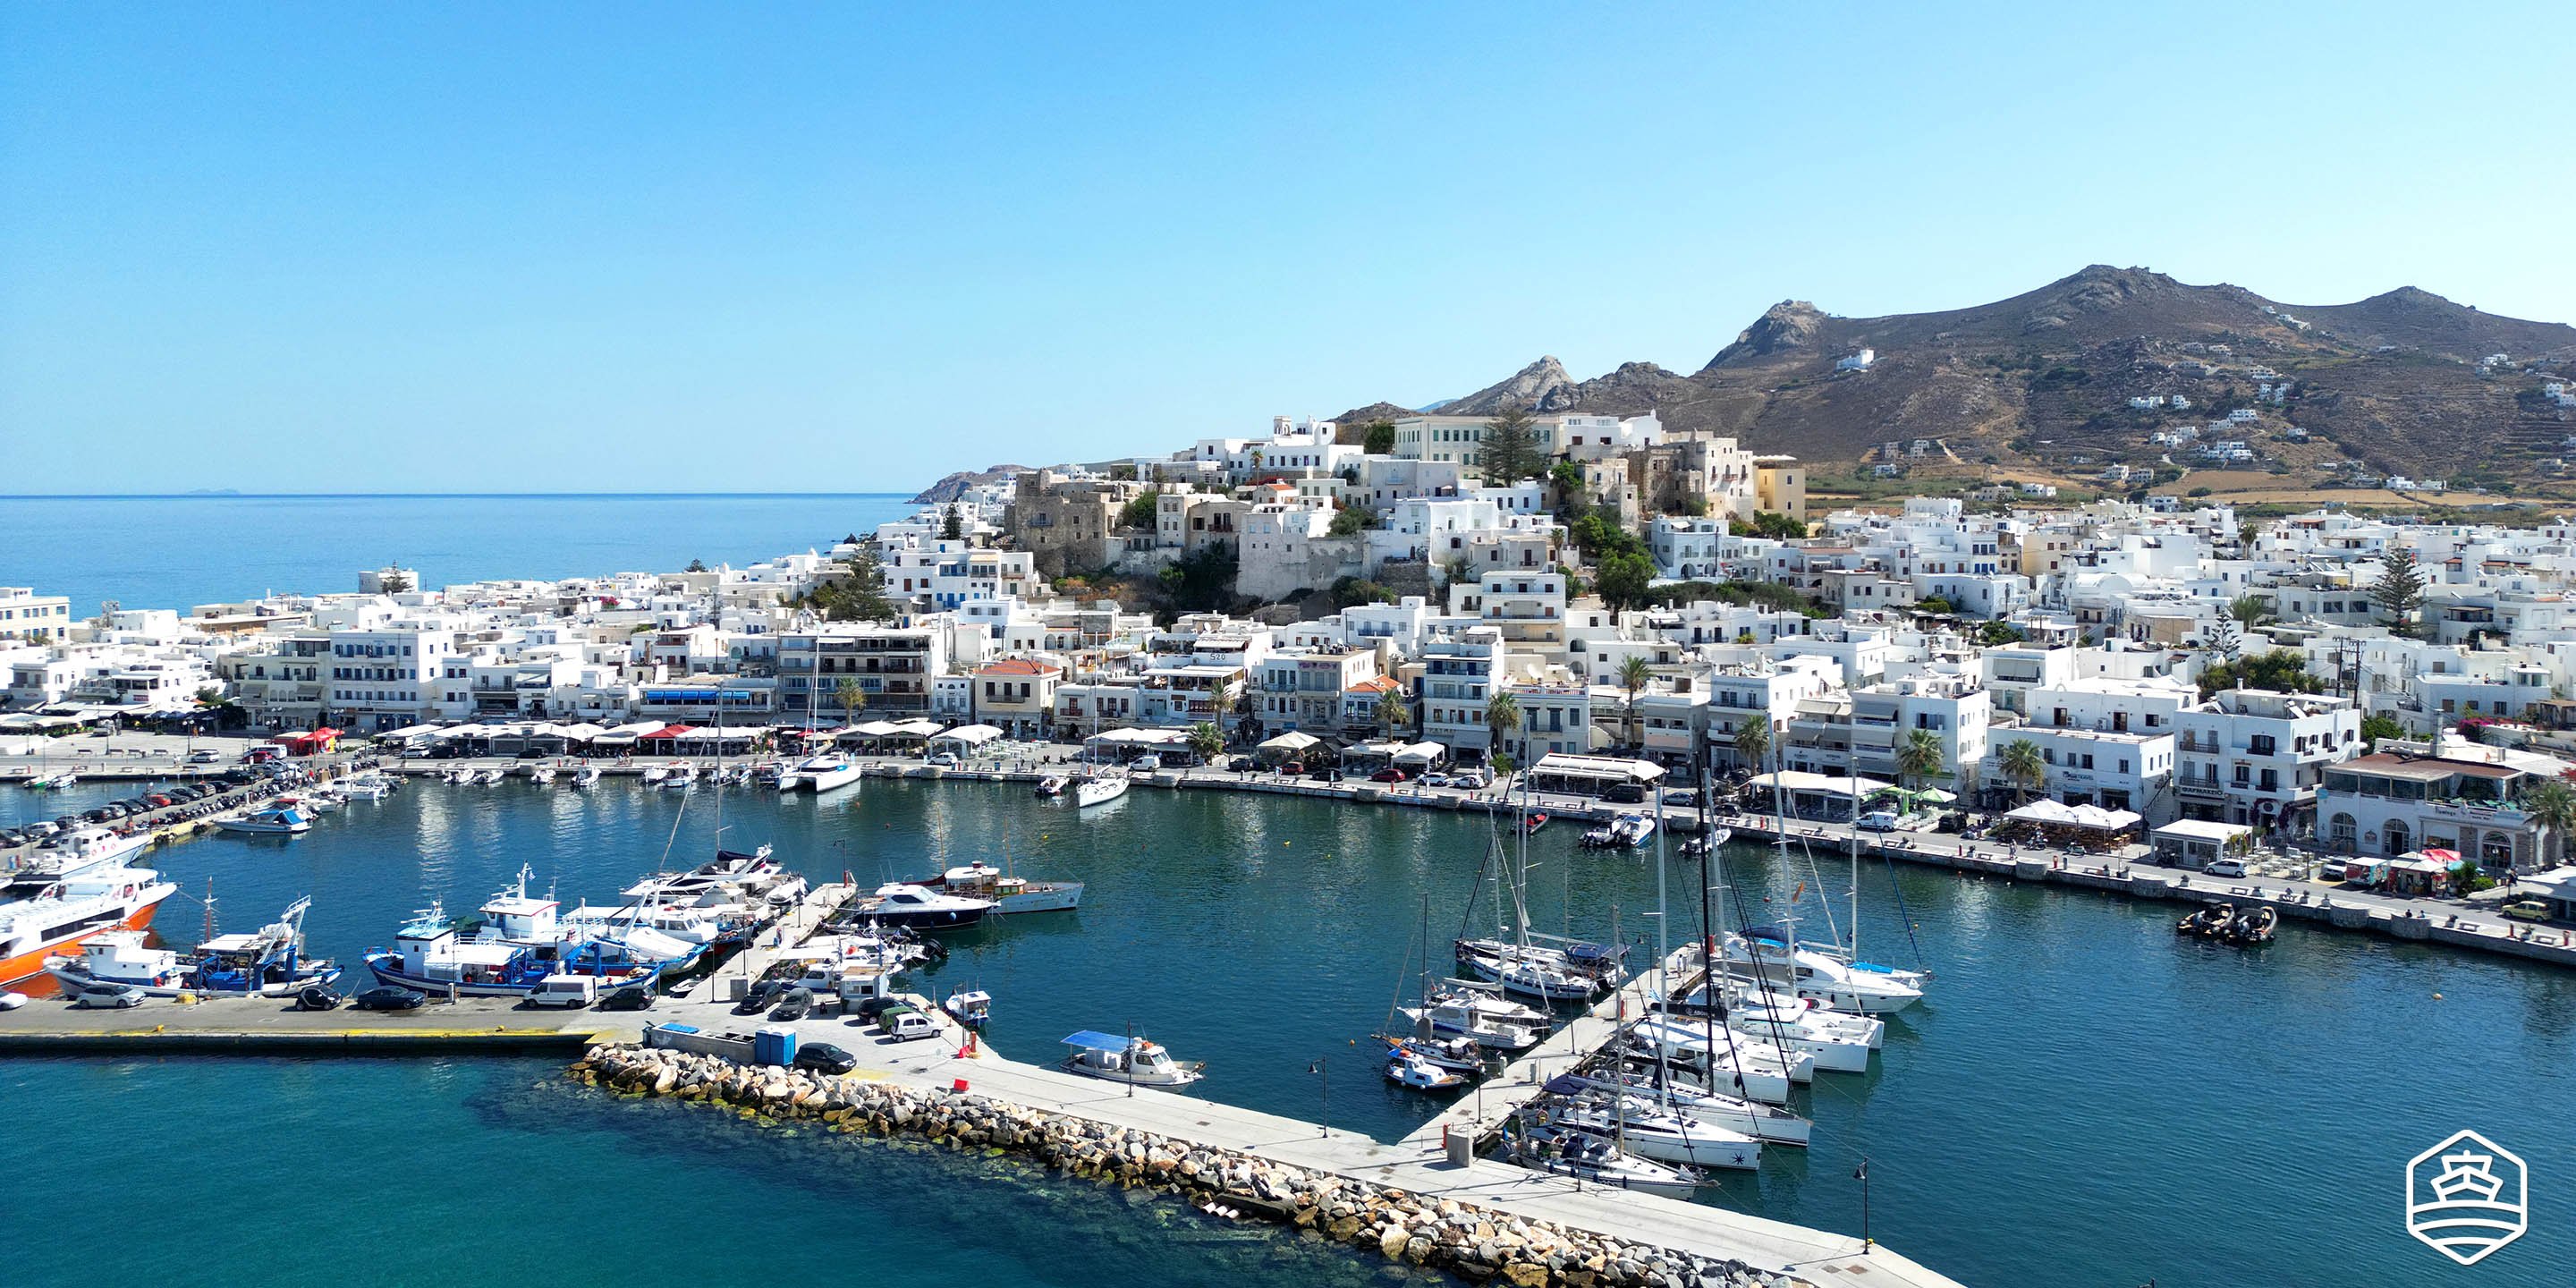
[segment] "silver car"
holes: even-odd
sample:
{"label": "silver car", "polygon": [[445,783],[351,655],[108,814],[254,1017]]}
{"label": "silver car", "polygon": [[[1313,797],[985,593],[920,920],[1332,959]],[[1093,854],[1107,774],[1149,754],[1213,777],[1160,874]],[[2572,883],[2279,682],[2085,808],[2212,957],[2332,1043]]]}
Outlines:
{"label": "silver car", "polygon": [[147,997],[143,990],[129,986],[98,985],[83,988],[74,998],[73,1006],[84,1009],[123,1009],[141,1005]]}

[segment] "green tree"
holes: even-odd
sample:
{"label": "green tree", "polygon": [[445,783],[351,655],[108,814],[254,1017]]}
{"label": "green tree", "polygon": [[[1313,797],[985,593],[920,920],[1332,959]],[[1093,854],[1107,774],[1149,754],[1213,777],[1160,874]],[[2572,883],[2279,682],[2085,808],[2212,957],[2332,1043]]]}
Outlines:
{"label": "green tree", "polygon": [[1515,697],[1510,692],[1497,692],[1489,700],[1485,709],[1485,719],[1489,732],[1489,744],[1492,752],[1504,752],[1507,733],[1519,731],[1522,723],[1522,711]]}
{"label": "green tree", "polygon": [[962,540],[965,536],[962,511],[958,503],[953,501],[944,509],[941,538],[949,541]]}
{"label": "green tree", "polygon": [[1987,647],[2000,647],[2023,642],[2027,638],[2023,630],[2006,622],[1989,620],[1978,624],[1977,635],[1979,643]]}
{"label": "green tree", "polygon": [[703,573],[709,571],[708,567],[702,559],[693,558],[683,570],[688,573]]}
{"label": "green tree", "polygon": [[1203,763],[1213,761],[1223,749],[1224,741],[1222,733],[1215,723],[1202,721],[1188,727],[1186,744],[1193,755]]}
{"label": "green tree", "polygon": [[1632,654],[1621,663],[1618,674],[1620,683],[1627,694],[1627,722],[1629,730],[1628,746],[1641,746],[1638,730],[1639,713],[1637,708],[1639,696],[1651,679],[1651,667],[1644,657]]}
{"label": "green tree", "polygon": [[1381,456],[1390,455],[1395,451],[1397,428],[1393,421],[1383,419],[1369,421],[1363,428],[1363,446],[1365,454]]}
{"label": "green tree", "polygon": [[1590,513],[1593,507],[1585,481],[1583,468],[1579,463],[1570,460],[1556,462],[1550,469],[1550,483],[1557,495],[1557,514],[1562,521],[1570,524]]}
{"label": "green tree", "polygon": [[1750,519],[1731,519],[1729,525],[1731,534],[1742,536],[1757,536],[1780,540],[1802,539],[1808,535],[1807,524],[1793,516],[1780,512],[1756,511]]}
{"label": "green tree", "polygon": [[1644,554],[1620,553],[1603,558],[1597,571],[1595,591],[1609,608],[1616,611],[1645,606],[1650,602],[1651,583],[1656,569]]}
{"label": "green tree", "polygon": [[194,698],[195,704],[201,708],[214,706],[222,700],[223,695],[220,688],[210,685],[202,687],[195,691]]}
{"label": "green tree", "polygon": [[1948,616],[1956,614],[1956,606],[1946,598],[1938,595],[1932,595],[1919,600],[1914,607],[1921,613],[1936,616]]}
{"label": "green tree", "polygon": [[2370,597],[2387,619],[2388,630],[2399,636],[2409,636],[2415,633],[2414,615],[2422,608],[2425,582],[2412,549],[2396,548],[2384,553],[2382,576],[2371,586]]}
{"label": "green tree", "polygon": [[1328,535],[1332,537],[1349,537],[1376,526],[1378,515],[1366,506],[1352,505],[1338,508],[1335,512],[1328,529]]}
{"label": "green tree", "polygon": [[821,582],[795,603],[833,621],[888,621],[899,615],[891,602],[886,598],[877,544],[872,540],[865,542],[839,566],[841,571]]}
{"label": "green tree", "polygon": [[842,676],[834,686],[834,695],[843,712],[845,725],[854,724],[856,713],[867,706],[867,694],[861,682],[855,676]]}
{"label": "green tree", "polygon": [[2203,667],[2198,676],[2202,696],[2206,698],[2222,690],[2239,686],[2281,692],[2320,692],[2324,688],[2322,681],[2306,672],[2304,655],[2294,650],[2275,649]]}
{"label": "green tree", "polygon": [[1239,558],[1232,542],[1213,542],[1180,557],[1157,574],[1157,586],[1169,608],[1182,612],[1221,610],[1231,604],[1235,579],[1239,568]]}
{"label": "green tree", "polygon": [[2576,831],[2576,788],[2564,779],[2544,779],[2526,790],[2521,803],[2524,812],[2537,823],[2555,854],[2556,861],[2562,864],[2568,861],[2570,849],[2569,842],[2571,831]]}
{"label": "green tree", "polygon": [[1412,718],[1411,707],[1401,687],[1384,690],[1376,705],[1374,714],[1389,740],[1409,726]]}
{"label": "green tree", "polygon": [[1535,417],[1526,409],[1510,408],[1484,424],[1479,451],[1481,472],[1489,485],[1504,485],[1537,473],[1544,464],[1544,455],[1537,448],[1533,426]]}
{"label": "green tree", "polygon": [[[414,589],[414,580],[407,574],[397,571],[382,578],[380,586],[383,593],[389,595],[399,595]],[[704,571],[703,565],[693,563],[692,571]]]}
{"label": "green tree", "polygon": [[2374,745],[2382,739],[2399,739],[2405,736],[2405,728],[2394,718],[2384,714],[2371,714],[2363,718],[2360,727],[2360,735],[2365,745]]}
{"label": "green tree", "polygon": [[1732,747],[1738,761],[1742,766],[1759,772],[1768,758],[1771,738],[1767,714],[1755,713],[1745,718],[1735,731],[1732,741]]}
{"label": "green tree", "polygon": [[1896,754],[1896,767],[1899,777],[1907,781],[1917,790],[1921,790],[1928,781],[1943,775],[1943,745],[1939,737],[1926,728],[1911,731],[1898,746]]}
{"label": "green tree", "polygon": [[1121,527],[1133,530],[1152,530],[1157,526],[1160,490],[1148,488],[1126,502],[1120,511],[1119,522]]}
{"label": "green tree", "polygon": [[2039,746],[2029,738],[2014,739],[1998,751],[1997,767],[2002,776],[2015,787],[2017,801],[2027,799],[2029,794],[2044,784],[2046,776],[2046,765]]}

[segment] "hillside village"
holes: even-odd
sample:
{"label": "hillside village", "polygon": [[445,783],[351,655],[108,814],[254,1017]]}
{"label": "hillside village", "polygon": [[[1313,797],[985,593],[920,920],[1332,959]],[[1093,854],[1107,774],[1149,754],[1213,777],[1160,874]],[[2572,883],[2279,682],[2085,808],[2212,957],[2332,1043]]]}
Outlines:
{"label": "hillside village", "polygon": [[1237,751],[1370,767],[1527,769],[1592,788],[1774,770],[1809,810],[1858,785],[2000,809],[2037,799],[2095,807],[2147,827],[2200,819],[2377,855],[2447,849],[2500,869],[2544,868],[2562,856],[2576,739],[2575,527],[2416,523],[2324,509],[2267,522],[2171,496],[2031,510],[1938,497],[1812,512],[1801,462],[1655,417],[1509,410],[1492,416],[1413,414],[1356,427],[1279,418],[1262,437],[1204,439],[1166,453],[1010,471],[953,486],[909,516],[824,547],[737,567],[426,587],[402,568],[361,573],[354,590],[72,618],[64,597],[0,588],[0,657],[8,682],[0,743],[104,721],[346,730],[403,744],[461,725],[509,725],[524,746],[656,749],[735,741],[1054,738],[1112,754],[1202,758]]}

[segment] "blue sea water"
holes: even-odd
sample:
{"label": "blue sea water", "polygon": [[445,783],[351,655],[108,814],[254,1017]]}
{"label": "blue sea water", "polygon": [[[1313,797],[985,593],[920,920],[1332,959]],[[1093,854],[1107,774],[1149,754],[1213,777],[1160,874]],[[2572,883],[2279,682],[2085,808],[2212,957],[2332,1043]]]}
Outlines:
{"label": "blue sea water", "polygon": [[[1820,1077],[1801,1105],[1819,1124],[1813,1151],[1771,1150],[1761,1171],[1705,1192],[1706,1201],[1849,1232],[1861,1228],[1860,1159],[1870,1159],[1872,1232],[1966,1284],[2536,1284],[2576,1260],[2575,1149],[2563,1129],[2576,979],[2550,970],[2293,926],[2262,952],[2175,941],[2163,911],[2092,894],[1878,867],[1862,874],[1872,955],[1913,961],[1898,894],[1938,980],[1933,999],[1900,1018],[1873,1074]],[[1142,1274],[1177,1283],[1336,1284],[1375,1272],[1366,1262],[1268,1237],[1244,1245],[1182,1213],[1060,1180],[743,1123],[679,1105],[612,1102],[559,1088],[546,1061],[78,1060],[0,1063],[0,1166],[48,1178],[57,1210],[104,1205],[257,1157],[259,1185],[225,1186],[120,1236],[118,1265],[142,1281],[305,1283],[456,1283],[500,1249],[563,1282],[841,1275],[898,1283],[1085,1284]],[[881,881],[979,857],[1090,885],[1078,914],[1018,919],[958,936],[949,962],[915,981],[929,993],[976,985],[997,996],[996,1048],[1038,1059],[1067,1031],[1130,1024],[1211,1067],[1207,1097],[1394,1137],[1436,1104],[1382,1083],[1366,1042],[1409,977],[1425,899],[1435,940],[1492,923],[1479,822],[1445,814],[1208,793],[1140,792],[1082,817],[1000,785],[875,781],[833,798],[730,796],[724,817],[729,843],[769,842],[807,871]],[[315,948],[350,961],[429,899],[469,907],[526,864],[566,899],[608,895],[639,871],[700,854],[714,841],[712,803],[613,783],[594,791],[420,784],[385,802],[354,804],[297,841],[205,838],[157,854],[191,897],[211,878],[225,927],[240,928],[311,892]],[[2449,1266],[2402,1232],[2400,1169],[2412,1154],[2462,1126],[2484,1129],[2535,1168],[2534,1233],[2472,1270]],[[1651,937],[1652,861],[1577,852],[1565,832],[1532,843],[1531,913],[1542,928]],[[77,1223],[19,1225],[0,1281],[58,1282],[97,1251]],[[553,1192],[646,1203],[652,1218],[568,1234],[545,1202],[491,1206],[495,1194]],[[1738,846],[1724,894],[1756,910],[1817,873]],[[249,1220],[255,1198],[282,1184],[355,1197],[319,1229]],[[200,909],[175,898],[158,923],[174,939],[197,933]],[[1682,931],[1697,878],[1677,863],[1669,873]]]}
{"label": "blue sea water", "polygon": [[75,616],[91,616],[105,599],[129,609],[176,608],[276,592],[353,592],[359,571],[390,565],[414,568],[428,586],[499,577],[550,578],[632,571],[673,571],[694,559],[738,565],[782,554],[821,548],[909,512],[908,493],[815,493],[784,495],[315,495],[138,497],[0,497],[0,583],[69,596]]}

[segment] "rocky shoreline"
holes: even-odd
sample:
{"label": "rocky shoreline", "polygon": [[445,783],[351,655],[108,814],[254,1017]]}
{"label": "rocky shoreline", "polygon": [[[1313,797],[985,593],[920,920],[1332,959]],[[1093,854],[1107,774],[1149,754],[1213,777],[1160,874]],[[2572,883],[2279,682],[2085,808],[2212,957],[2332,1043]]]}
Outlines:
{"label": "rocky shoreline", "polygon": [[732,1106],[772,1118],[825,1123],[831,1130],[918,1137],[958,1149],[1023,1154],[1048,1167],[1101,1183],[1147,1188],[1229,1217],[1257,1218],[1308,1230],[1395,1262],[1447,1272],[1471,1281],[1498,1280],[1522,1288],[1813,1288],[1789,1275],[1620,1240],[1449,1200],[1429,1201],[1407,1192],[1126,1128],[1030,1109],[972,1094],[924,1091],[886,1082],[735,1063],[714,1056],[629,1045],[592,1047],[569,1071],[574,1081],[615,1091]]}

